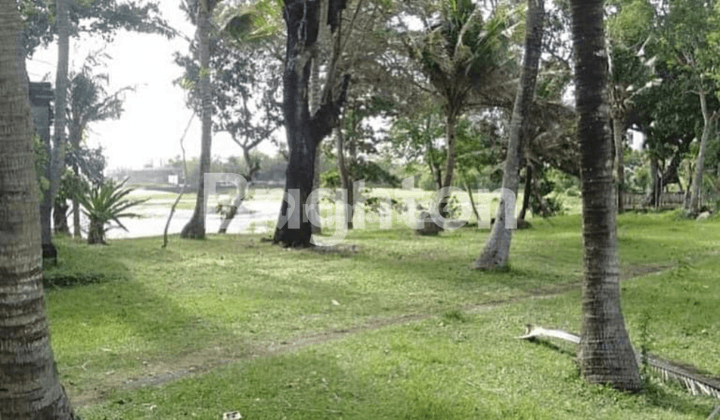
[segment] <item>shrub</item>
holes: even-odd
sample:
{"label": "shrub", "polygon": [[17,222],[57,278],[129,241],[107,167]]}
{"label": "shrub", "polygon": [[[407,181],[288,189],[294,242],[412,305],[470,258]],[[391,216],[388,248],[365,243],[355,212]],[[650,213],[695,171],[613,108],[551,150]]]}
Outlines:
{"label": "shrub", "polygon": [[[78,201],[84,209],[83,211],[89,219],[88,238],[88,244],[105,244],[105,235],[107,231],[115,227],[119,227],[127,231],[127,228],[120,222],[119,218],[125,218],[140,217],[140,215],[135,213],[127,212],[128,209],[141,203],[147,200],[131,200],[126,198],[134,189],[124,187],[127,179],[117,184],[112,180],[106,180],[101,183],[88,188],[86,193],[78,195]],[[109,223],[114,221],[116,225]]]}

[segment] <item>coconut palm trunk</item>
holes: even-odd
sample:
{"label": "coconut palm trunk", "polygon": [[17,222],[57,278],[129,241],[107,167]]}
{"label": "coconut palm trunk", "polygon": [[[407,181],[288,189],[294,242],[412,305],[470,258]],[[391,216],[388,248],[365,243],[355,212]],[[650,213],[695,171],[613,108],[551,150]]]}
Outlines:
{"label": "coconut palm trunk", "polygon": [[0,232],[0,348],[0,416],[3,420],[38,419],[73,419],[73,413],[63,389],[58,380],[51,351],[42,283],[42,264],[40,222],[32,143],[32,128],[28,95],[28,84],[21,41],[21,22],[16,2],[3,0],[0,4],[0,105]]}
{"label": "coconut palm trunk", "polygon": [[[78,191],[75,191],[72,198],[73,230],[73,238],[81,238],[81,212],[79,203],[77,197]],[[69,143],[72,150],[77,151],[80,146],[81,134],[76,128],[70,127]],[[71,168],[76,178],[79,179],[80,175],[80,171],[78,163],[75,158],[72,163]]]}
{"label": "coconut palm trunk", "polygon": [[624,120],[620,117],[617,116],[612,119],[613,123],[613,130],[614,146],[616,158],[617,195],[618,213],[623,213],[624,209],[623,201],[624,187],[624,144],[623,140],[625,133],[625,127]]}
{"label": "coconut palm trunk", "polygon": [[708,109],[707,101],[705,92],[701,89],[699,96],[704,123],[703,131],[695,167],[695,173],[692,182],[692,189],[689,212],[694,215],[700,214],[700,198],[703,179],[704,163],[708,141],[712,131],[713,121],[717,116],[711,115]]}
{"label": "coconut palm trunk", "polygon": [[607,99],[608,64],[605,46],[603,19],[603,0],[571,0],[573,37],[576,60],[575,66],[576,88],[576,107],[579,114],[579,138],[581,150],[581,169],[583,212],[583,233],[585,276],[582,300],[582,334],[579,357],[582,376],[589,382],[607,384],[622,390],[635,391],[642,388],[636,358],[626,331],[620,304],[619,269],[616,244],[616,208],[617,198],[615,194],[612,159],[613,143],[610,135]]}
{"label": "coconut palm trunk", "polygon": [[206,206],[204,184],[204,176],[210,169],[212,134],[212,103],[209,68],[210,62],[210,34],[212,29],[210,19],[212,10],[208,6],[208,0],[200,0],[198,5],[197,32],[197,37],[199,45],[200,67],[199,87],[202,106],[201,121],[201,150],[197,198],[193,215],[181,232],[181,238],[198,239],[204,239],[206,231],[205,227],[206,211]]}
{"label": "coconut palm trunk", "polygon": [[528,161],[526,165],[525,172],[525,182],[523,196],[523,201],[522,205],[521,210],[518,216],[518,224],[523,223],[524,225],[527,212],[530,205],[530,200],[532,187],[533,177],[533,168],[532,164]]}
{"label": "coconut palm trunk", "polygon": [[[456,148],[457,124],[460,114],[460,107],[455,107],[449,104],[445,108],[446,120],[446,157],[444,177],[440,176],[438,178],[441,182],[439,188],[447,188],[452,186],[454,171],[456,164]],[[437,204],[437,214],[446,219],[449,215],[448,204],[450,200],[450,196],[444,196]]]}
{"label": "coconut palm trunk", "polygon": [[480,256],[473,265],[477,269],[506,268],[509,259],[510,247],[512,236],[512,220],[507,220],[506,215],[514,217],[515,207],[515,198],[518,192],[520,153],[527,120],[532,105],[541,52],[544,12],[544,0],[528,0],[528,10],[526,16],[525,54],[517,93],[510,125],[510,135],[504,169],[502,186],[503,190],[494,224],[490,235]]}
{"label": "coconut palm trunk", "polygon": [[[69,0],[55,0],[56,12],[56,28],[58,36],[58,59],[56,73],[53,145],[51,157],[50,199],[53,203],[59,190],[61,178],[65,167],[64,163],[67,139],[66,130],[66,117],[68,82],[69,54],[70,25],[69,10]],[[64,219],[66,209],[55,207],[55,213],[54,220],[61,221],[60,216]]]}
{"label": "coconut palm trunk", "polygon": [[344,127],[344,117],[341,113],[340,119],[340,123],[336,130],[336,142],[338,161],[338,170],[340,177],[340,185],[344,195],[344,203],[345,209],[344,213],[346,226],[348,230],[353,230],[354,204],[354,186],[345,157],[345,140],[342,127]]}

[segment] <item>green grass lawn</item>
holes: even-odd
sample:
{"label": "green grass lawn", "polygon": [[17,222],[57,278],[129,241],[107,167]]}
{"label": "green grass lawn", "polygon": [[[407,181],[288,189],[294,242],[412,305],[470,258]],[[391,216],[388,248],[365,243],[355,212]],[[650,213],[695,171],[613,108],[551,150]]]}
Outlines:
{"label": "green grass lawn", "polygon": [[[585,384],[578,375],[570,345],[540,345],[515,339],[528,323],[579,331],[582,260],[579,216],[574,215],[534,221],[533,229],[515,232],[510,271],[487,273],[468,268],[482,247],[487,231],[467,227],[432,237],[419,237],[406,227],[351,232],[345,242],[356,247],[340,253],[286,250],[261,241],[260,235],[210,236],[206,241],[183,241],[173,236],[168,249],[160,249],[160,238],[117,240],[106,248],[59,240],[59,267],[47,269],[48,308],[56,359],[64,383],[84,419],[221,418],[223,412],[238,410],[246,419],[580,419],[705,418],[719,402],[705,397],[693,397],[677,386],[651,383],[647,392],[635,396]],[[623,282],[623,308],[634,345],[646,345],[654,354],[688,363],[715,374],[720,374],[720,310],[720,221],[699,222],[676,219],[673,214],[625,214],[619,219],[620,257],[624,274],[634,277]]]}

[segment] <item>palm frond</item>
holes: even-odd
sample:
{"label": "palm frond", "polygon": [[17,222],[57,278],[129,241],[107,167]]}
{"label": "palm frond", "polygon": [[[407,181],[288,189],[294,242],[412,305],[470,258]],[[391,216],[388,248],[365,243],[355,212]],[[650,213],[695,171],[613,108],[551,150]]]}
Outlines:
{"label": "palm frond", "polygon": [[277,0],[263,0],[250,4],[243,4],[237,7],[227,7],[219,15],[220,26],[224,32],[240,43],[262,42],[282,32],[283,26],[281,11],[282,9],[282,3]]}
{"label": "palm frond", "polygon": [[[673,381],[682,385],[693,395],[704,395],[720,399],[720,381],[716,378],[691,366],[666,360],[654,355],[644,355],[637,351],[634,351],[639,364],[643,362],[647,363],[651,370],[657,374],[665,381]],[[516,338],[532,340],[542,337],[549,338],[556,338],[571,342],[575,344],[579,344],[581,339],[579,335],[556,329],[549,329],[529,324],[527,324],[525,334]],[[716,408],[714,415],[718,414]]]}
{"label": "palm frond", "polygon": [[92,221],[96,221],[105,226],[104,232],[114,227],[107,224],[113,220],[119,227],[127,231],[127,228],[120,222],[119,218],[136,218],[142,215],[125,211],[132,207],[147,201],[147,199],[137,200],[130,200],[126,198],[134,189],[125,187],[127,179],[119,183],[115,183],[111,181],[107,181],[99,185],[95,185],[87,189],[87,193],[78,195],[77,198],[80,204],[83,208],[83,213]]}
{"label": "palm frond", "polygon": [[720,406],[719,404],[709,416],[707,419],[708,420],[712,420],[716,418],[720,415]]}

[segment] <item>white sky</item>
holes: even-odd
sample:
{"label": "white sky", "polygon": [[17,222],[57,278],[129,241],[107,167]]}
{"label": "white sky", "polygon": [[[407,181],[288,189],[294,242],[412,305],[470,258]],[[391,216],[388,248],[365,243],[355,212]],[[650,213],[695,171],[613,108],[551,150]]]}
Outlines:
{"label": "white sky", "polygon": [[[96,69],[96,73],[107,73],[110,77],[109,93],[126,86],[136,86],[136,90],[125,95],[124,112],[119,120],[90,124],[87,142],[91,146],[103,145],[108,161],[108,169],[121,168],[140,168],[152,161],[158,167],[161,162],[181,154],[179,141],[192,113],[184,104],[184,90],[173,85],[172,81],[182,75],[182,69],[173,63],[173,51],[188,51],[188,42],[179,37],[169,40],[161,36],[122,32],[117,35],[114,42],[104,50],[113,58],[107,61],[107,68]],[[47,50],[38,50],[27,64],[31,81],[39,81],[49,74],[47,81],[54,83],[57,58],[57,44],[52,44]],[[175,1],[161,1],[160,6],[163,16],[171,25],[192,39],[195,27],[187,21]],[[71,58],[70,71],[79,70],[88,52],[102,48],[102,42],[94,39],[71,39],[70,54]],[[212,155],[225,158],[232,155],[241,156],[241,150],[226,133],[213,134]],[[195,117],[184,142],[188,158],[200,155],[200,121]],[[260,146],[260,150],[270,154],[276,153],[269,141]]]}

